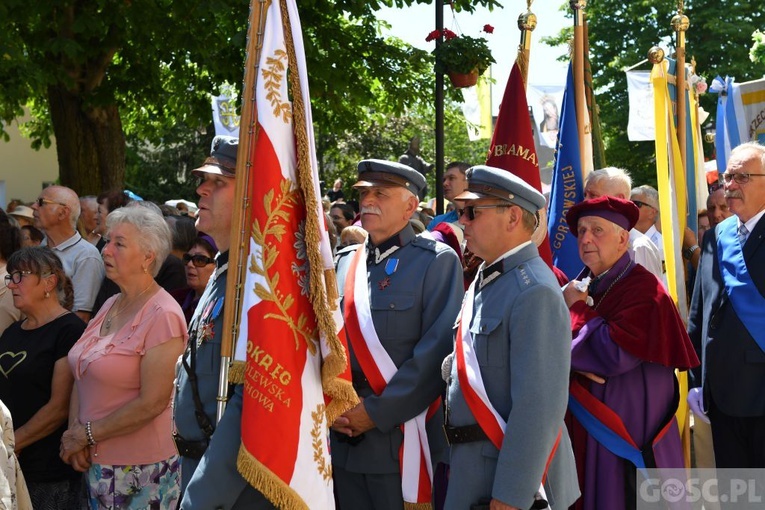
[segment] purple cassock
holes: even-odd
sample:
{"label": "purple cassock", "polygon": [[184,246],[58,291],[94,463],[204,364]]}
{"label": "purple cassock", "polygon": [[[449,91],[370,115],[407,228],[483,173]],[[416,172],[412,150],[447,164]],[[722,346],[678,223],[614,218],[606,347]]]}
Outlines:
{"label": "purple cassock", "polygon": [[[580,301],[570,307],[573,331],[572,358],[572,376],[585,387],[593,397],[615,412],[638,447],[653,444],[653,448],[643,448],[648,467],[683,468],[683,455],[678,428],[673,416],[677,406],[675,368],[685,370],[699,364],[674,303],[655,276],[630,260],[626,253],[611,269],[591,284],[592,307]],[[634,464],[612,453],[591,436],[572,415],[567,420],[577,462],[582,496],[574,508],[589,510],[618,510],[634,506],[636,485],[640,484]],[[606,379],[604,384],[595,383],[573,372],[588,372]],[[670,424],[660,440],[654,441],[669,420]],[[580,278],[589,275],[587,268]]]}

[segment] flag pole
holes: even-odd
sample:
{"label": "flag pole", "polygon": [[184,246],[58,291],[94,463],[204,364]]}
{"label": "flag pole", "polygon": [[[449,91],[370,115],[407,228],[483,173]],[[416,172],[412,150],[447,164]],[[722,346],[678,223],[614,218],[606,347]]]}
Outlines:
{"label": "flag pole", "polygon": [[238,335],[241,316],[241,294],[244,277],[244,255],[249,237],[245,220],[248,216],[249,202],[247,191],[249,187],[250,160],[249,155],[256,144],[258,134],[257,121],[257,106],[255,102],[255,86],[259,60],[263,42],[263,29],[270,0],[252,0],[250,7],[249,30],[246,51],[245,68],[238,154],[236,171],[234,204],[241,204],[233,209],[229,266],[234,270],[229,272],[224,301],[229,305],[224,307],[224,325],[230,325],[230,329],[225,327],[222,333],[221,361],[217,399],[216,422],[220,421],[224,412],[228,396],[229,374],[232,362],[234,347]]}
{"label": "flag pole", "polygon": [[589,129],[588,113],[586,108],[584,76],[584,9],[586,6],[586,0],[570,0],[569,4],[574,14],[574,50],[573,54],[574,70],[574,79],[576,111],[577,122],[579,131],[580,151],[582,178],[585,179],[589,166],[587,163],[587,157],[584,145],[586,138],[585,136]]}
{"label": "flag pole", "polygon": [[683,14],[683,0],[678,0],[677,14],[672,19],[671,24],[677,35],[676,54],[676,80],[677,98],[676,102],[677,106],[677,133],[680,150],[681,159],[683,168],[686,168],[687,158],[687,148],[686,135],[687,131],[686,118],[686,88],[685,65],[686,60],[685,53],[685,34],[690,25],[688,17]]}
{"label": "flag pole", "polygon": [[[689,18],[683,14],[683,0],[677,0],[677,14],[671,19],[671,25],[677,34],[676,49],[676,67],[675,72],[677,97],[676,102],[677,110],[677,135],[682,169],[687,175],[687,166],[688,158],[686,109],[687,111],[686,88],[686,71],[685,67],[686,59],[686,47],[685,34],[690,25]],[[680,406],[677,413],[684,416],[678,416],[682,442],[685,466],[690,467],[690,411]],[[687,373],[677,373],[680,385],[681,399],[683,394],[687,395]],[[677,190],[678,193],[687,192],[687,190]],[[687,211],[680,211],[680,214],[687,214]],[[678,288],[678,293],[682,291]]]}
{"label": "flag pole", "polygon": [[531,12],[530,7],[534,0],[527,0],[527,10],[519,16],[517,23],[518,27],[521,32],[520,44],[518,50],[517,60],[525,88],[527,88],[528,80],[528,74],[530,58],[531,38],[531,34],[536,27],[537,23],[537,18],[535,14]]}

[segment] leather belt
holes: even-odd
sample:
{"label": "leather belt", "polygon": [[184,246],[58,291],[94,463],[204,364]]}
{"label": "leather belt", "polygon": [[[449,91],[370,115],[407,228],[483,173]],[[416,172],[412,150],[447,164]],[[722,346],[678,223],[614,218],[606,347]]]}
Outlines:
{"label": "leather belt", "polygon": [[456,427],[444,425],[444,430],[447,440],[450,445],[474,442],[488,440],[488,437],[478,424]]}
{"label": "leather belt", "polygon": [[183,438],[181,436],[174,432],[173,437],[179,455],[196,460],[200,460],[208,447],[209,441],[206,439],[195,441],[190,441]]}

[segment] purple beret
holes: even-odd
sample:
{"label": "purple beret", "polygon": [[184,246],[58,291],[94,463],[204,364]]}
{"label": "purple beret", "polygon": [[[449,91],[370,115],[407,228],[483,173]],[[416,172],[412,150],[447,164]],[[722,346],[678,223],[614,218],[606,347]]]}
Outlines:
{"label": "purple beret", "polygon": [[597,198],[583,201],[572,207],[565,217],[571,232],[576,238],[577,234],[578,221],[581,217],[594,216],[600,217],[616,224],[628,231],[632,229],[638,220],[639,214],[639,210],[637,206],[630,201],[610,196],[602,196]]}

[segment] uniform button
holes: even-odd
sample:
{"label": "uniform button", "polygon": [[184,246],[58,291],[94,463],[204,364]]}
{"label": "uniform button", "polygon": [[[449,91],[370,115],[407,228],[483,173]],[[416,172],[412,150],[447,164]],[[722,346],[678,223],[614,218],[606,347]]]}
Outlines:
{"label": "uniform button", "polygon": [[482,332],[486,331],[486,327],[487,326],[483,325],[482,324],[481,329]]}
{"label": "uniform button", "polygon": [[395,304],[393,303],[392,302],[389,306],[389,308],[393,309],[395,308]]}

